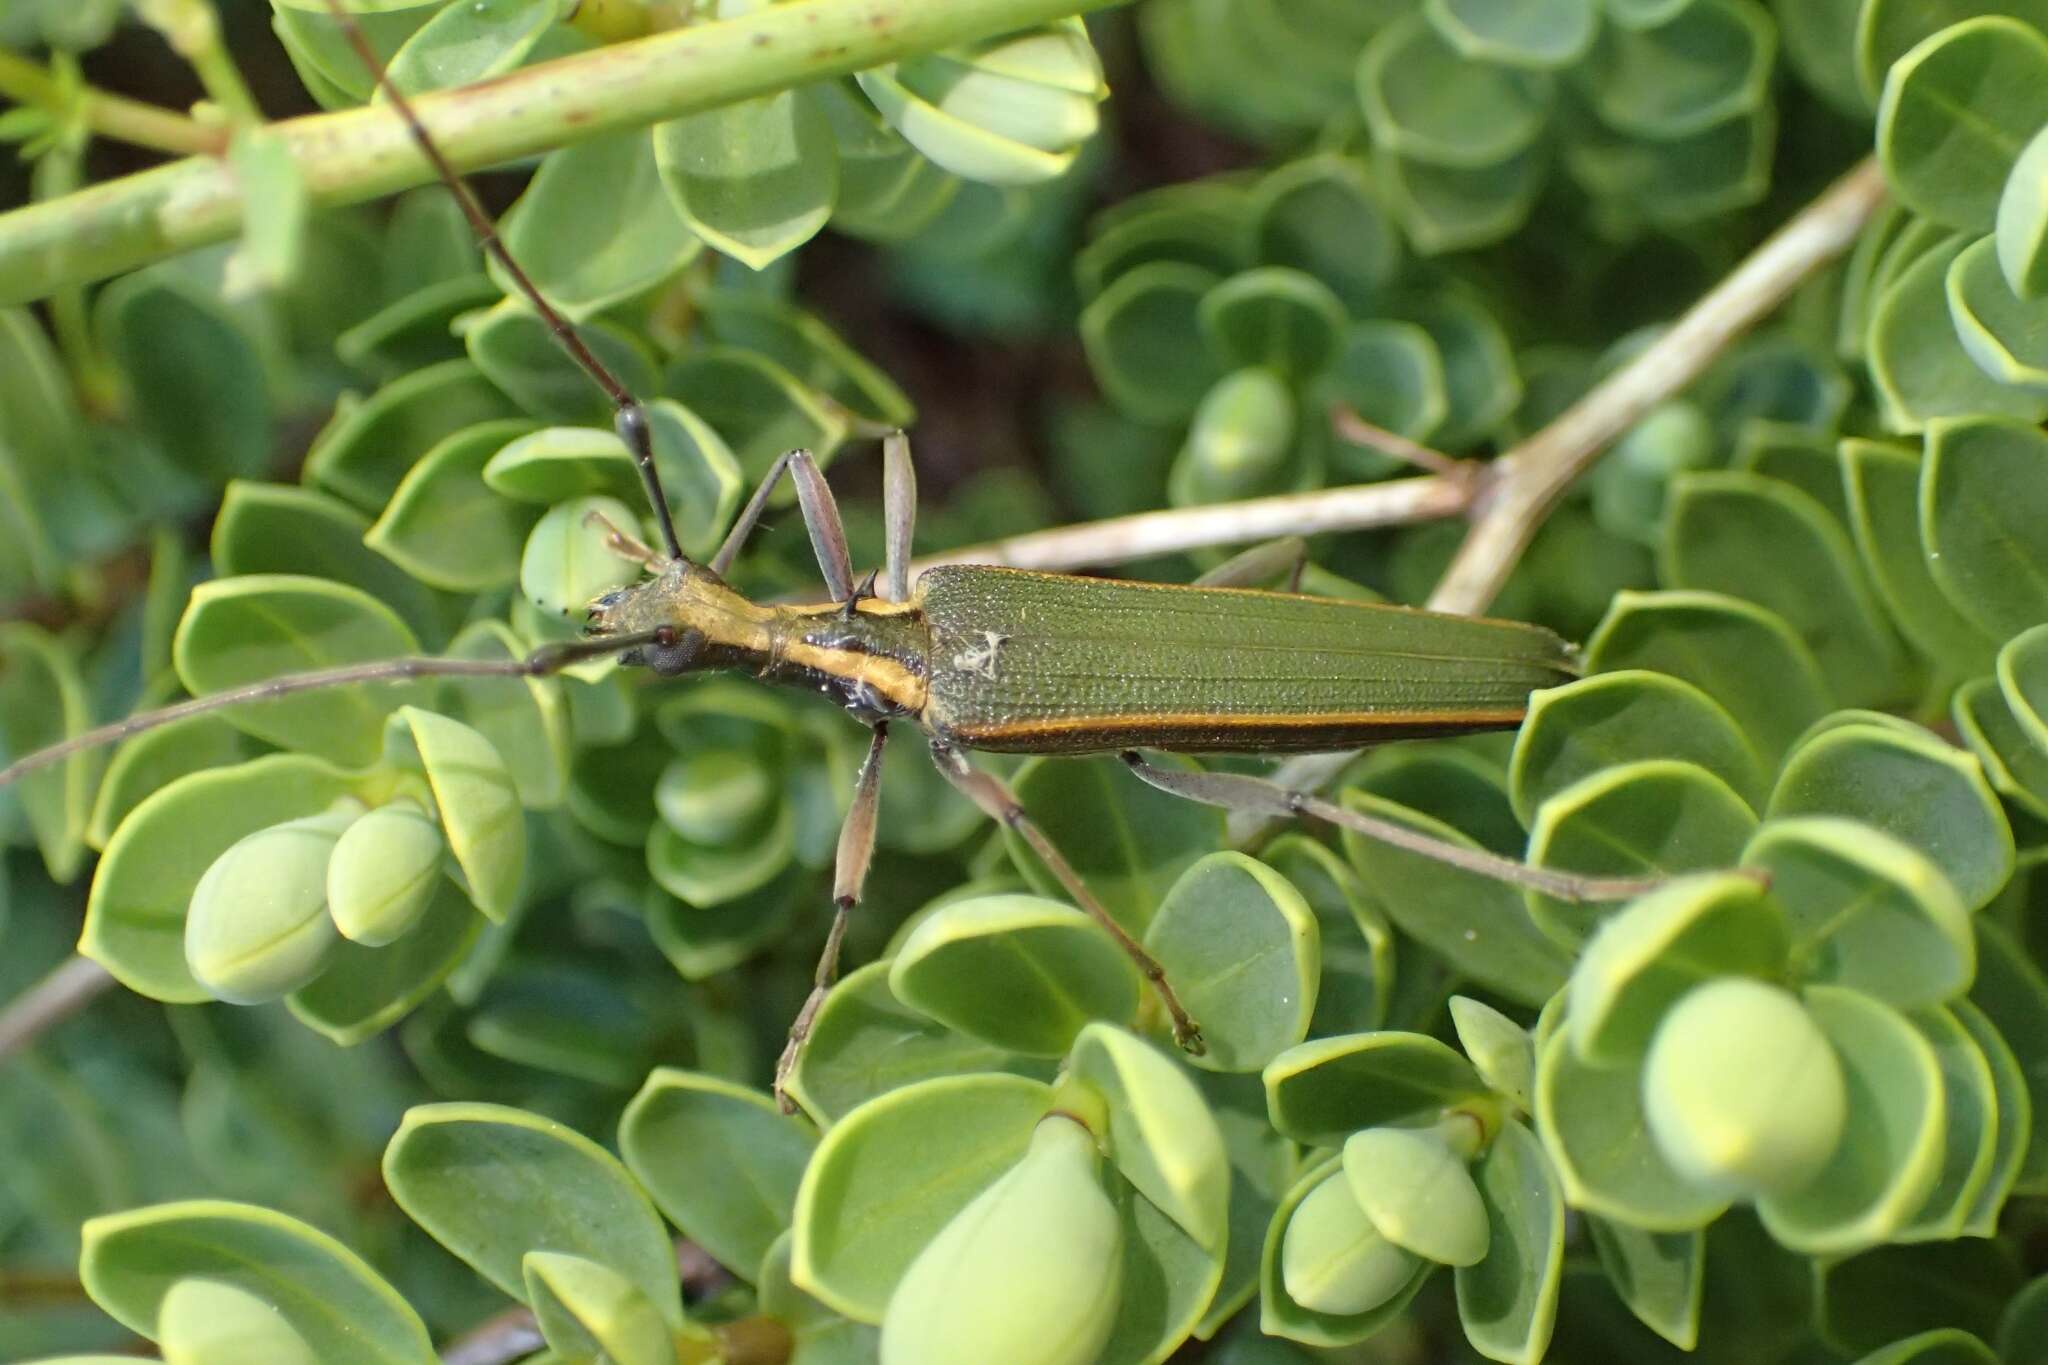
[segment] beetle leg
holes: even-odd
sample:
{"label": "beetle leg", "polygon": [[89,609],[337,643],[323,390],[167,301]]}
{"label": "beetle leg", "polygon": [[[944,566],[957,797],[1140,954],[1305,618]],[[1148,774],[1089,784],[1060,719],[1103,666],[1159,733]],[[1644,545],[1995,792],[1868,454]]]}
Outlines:
{"label": "beetle leg", "polygon": [[1575,903],[1625,900],[1655,889],[1667,880],[1661,877],[1609,877],[1585,875],[1532,866],[1510,858],[1438,839],[1399,823],[1352,810],[1309,793],[1254,776],[1216,772],[1190,772],[1158,766],[1128,749],[1120,755],[1142,781],[1169,794],[1236,812],[1284,818],[1309,815],[1361,835],[1465,871]]}
{"label": "beetle leg", "polygon": [[1282,590],[1291,593],[1298,592],[1307,561],[1307,541],[1301,536],[1287,536],[1247,549],[1205,573],[1195,580],[1194,586],[1247,588],[1264,586],[1277,578],[1282,584]]}
{"label": "beetle leg", "polygon": [[887,600],[897,602],[908,600],[912,536],[916,514],[916,481],[907,435],[899,429],[886,437],[883,446],[883,494],[885,521],[885,555],[884,594]]}
{"label": "beetle leg", "polygon": [[830,489],[809,450],[795,449],[778,456],[741,512],[723,543],[706,566],[714,573],[724,577],[764,513],[767,502],[786,469],[796,486],[800,510],[832,601],[848,602],[854,590],[853,573],[842,520]]}
{"label": "beetle leg", "polygon": [[1205,1050],[1199,1026],[1183,1007],[1158,961],[1111,916],[1070,864],[1031,818],[1001,779],[972,767],[962,751],[943,740],[933,739],[930,748],[940,773],[985,813],[1017,833],[1058,880],[1078,907],[1098,923],[1130,958],[1157,993],[1170,1018],[1175,1042],[1184,1050],[1200,1056]]}
{"label": "beetle leg", "polygon": [[784,1113],[793,1113],[797,1107],[787,1092],[787,1082],[797,1063],[816,1016],[837,977],[840,952],[850,913],[859,900],[875,846],[881,762],[888,727],[886,721],[874,724],[869,750],[858,773],[854,795],[837,844],[834,884],[834,917],[815,972],[813,987],[791,1027],[775,1071],[774,1094]]}

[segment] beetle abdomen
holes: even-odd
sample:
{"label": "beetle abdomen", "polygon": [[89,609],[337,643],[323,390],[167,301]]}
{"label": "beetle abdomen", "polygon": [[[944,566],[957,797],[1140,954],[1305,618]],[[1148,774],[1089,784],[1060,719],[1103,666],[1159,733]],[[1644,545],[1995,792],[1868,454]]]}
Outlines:
{"label": "beetle abdomen", "polygon": [[929,570],[919,581],[920,604],[931,633],[929,700],[923,723],[935,734],[969,747],[1010,752],[1083,753],[1137,747],[1185,751],[1310,751],[1348,748],[1376,740],[1505,728],[1520,722],[1531,690],[1566,682],[1578,673],[1569,645],[1540,627],[1296,595],[1072,577],[980,566],[951,566]]}

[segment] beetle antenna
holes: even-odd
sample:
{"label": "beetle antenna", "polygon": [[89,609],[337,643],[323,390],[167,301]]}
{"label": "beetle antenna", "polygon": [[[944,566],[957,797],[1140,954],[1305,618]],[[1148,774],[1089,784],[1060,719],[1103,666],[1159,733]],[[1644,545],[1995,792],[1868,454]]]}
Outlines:
{"label": "beetle antenna", "polygon": [[326,5],[382,93],[404,121],[412,137],[459,206],[486,253],[506,272],[567,354],[595,382],[613,406],[615,431],[632,453],[670,559],[684,559],[654,459],[651,429],[645,408],[620,379],[592,351],[573,326],[546,298],[503,243],[494,223],[470,187],[438,147],[407,98],[397,87],[344,0],[326,0]]}
{"label": "beetle antenna", "polygon": [[675,628],[664,626],[636,633],[540,645],[522,658],[491,660],[425,657],[398,658],[288,674],[142,712],[83,732],[0,767],[0,789],[73,755],[189,718],[240,705],[351,684],[405,681],[430,677],[545,677],[583,660],[649,644],[672,643]]}

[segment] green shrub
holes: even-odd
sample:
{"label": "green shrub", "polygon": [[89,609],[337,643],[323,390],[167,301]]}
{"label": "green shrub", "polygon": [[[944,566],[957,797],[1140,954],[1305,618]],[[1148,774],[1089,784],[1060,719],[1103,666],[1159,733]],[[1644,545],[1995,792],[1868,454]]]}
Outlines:
{"label": "green shrub", "polygon": [[[885,759],[877,863],[781,1111],[767,1086],[828,924],[835,844],[864,741],[832,708],[729,677],[665,685],[600,656],[546,676],[409,677],[200,714],[65,757],[0,795],[0,1358],[242,1362],[609,1361],[619,1365],[1382,1360],[2035,1361],[2048,1328],[2048,961],[2048,5],[1947,0],[1150,0],[1088,17],[1036,0],[379,1],[363,32],[467,171],[520,159],[502,239],[598,356],[643,398],[682,549],[708,557],[779,453],[799,445],[842,473],[855,563],[882,556],[874,441],[906,425],[946,453],[918,544],[945,551],[1084,517],[1162,510],[1185,535],[1143,571],[1184,580],[1274,531],[1313,533],[1304,591],[1519,616],[1583,641],[1584,677],[1534,695],[1518,732],[1409,742],[1285,771],[1356,812],[1556,873],[1650,879],[1625,902],[1579,903],[1312,821],[1250,825],[1134,782],[1115,758],[989,761],[1204,1026],[1204,1053],[1175,1051],[1158,998],[1013,829],[993,827],[904,742]],[[23,153],[0,241],[0,753],[12,760],[134,711],[300,672],[425,653],[500,663],[578,636],[585,604],[640,577],[608,534],[660,544],[606,402],[436,186],[420,160],[324,1],[20,0],[0,12],[0,132]],[[206,94],[190,115],[88,84],[81,60],[169,43]],[[757,536],[730,579],[757,600],[816,591],[809,546],[789,527]],[[87,185],[108,139],[193,159]],[[1075,569],[1143,556],[1087,531],[1037,562]],[[1038,468],[953,468],[981,438],[1043,451]],[[334,113],[266,124],[249,89],[303,98]],[[1730,325],[1671,321],[1709,289]],[[1825,187],[1873,150],[1884,183]],[[1545,469],[1568,477],[1560,497],[1513,501]]]}

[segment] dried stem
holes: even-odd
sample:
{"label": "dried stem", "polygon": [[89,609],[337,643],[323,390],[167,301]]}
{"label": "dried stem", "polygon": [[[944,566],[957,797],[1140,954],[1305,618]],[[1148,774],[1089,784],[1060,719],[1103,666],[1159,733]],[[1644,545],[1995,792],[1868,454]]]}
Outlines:
{"label": "dried stem", "polygon": [[114,984],[114,979],[100,964],[82,956],[75,956],[63,962],[0,1010],[0,1064],[30,1046],[41,1034],[72,1016]]}
{"label": "dried stem", "polygon": [[1885,199],[1885,181],[1874,158],[1862,162],[1777,231],[1635,359],[1600,384],[1569,409],[1493,463],[1474,524],[1428,603],[1433,609],[1466,614],[1482,611],[1492,602],[1542,522],[1573,481],[1648,410],[1684,389],[1742,334],[1775,309],[1801,283],[1851,245]]}

